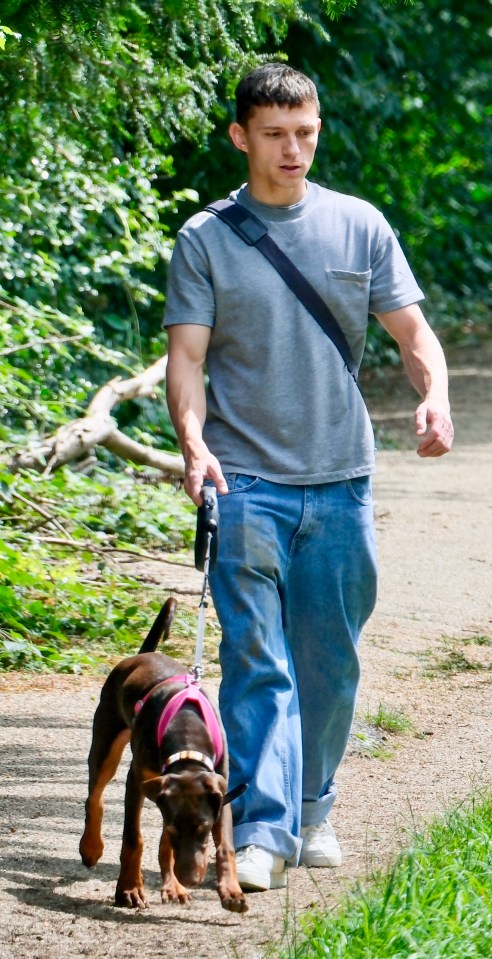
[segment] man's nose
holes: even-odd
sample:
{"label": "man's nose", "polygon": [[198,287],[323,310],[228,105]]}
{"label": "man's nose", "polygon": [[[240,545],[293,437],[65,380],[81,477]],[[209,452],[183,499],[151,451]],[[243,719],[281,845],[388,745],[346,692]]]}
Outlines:
{"label": "man's nose", "polygon": [[289,135],[284,142],[284,154],[289,156],[296,155],[300,152],[299,144],[296,136],[293,133],[290,137]]}

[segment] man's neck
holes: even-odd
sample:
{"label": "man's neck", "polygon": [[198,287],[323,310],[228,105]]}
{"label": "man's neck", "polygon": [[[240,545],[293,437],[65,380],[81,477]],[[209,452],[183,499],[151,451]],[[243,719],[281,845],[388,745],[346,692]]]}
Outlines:
{"label": "man's neck", "polygon": [[307,191],[307,181],[303,179],[302,183],[296,184],[289,189],[283,188],[273,189],[270,187],[267,189],[258,184],[248,180],[247,185],[248,192],[253,199],[265,205],[279,207],[287,207],[292,206],[300,202],[305,198]]}

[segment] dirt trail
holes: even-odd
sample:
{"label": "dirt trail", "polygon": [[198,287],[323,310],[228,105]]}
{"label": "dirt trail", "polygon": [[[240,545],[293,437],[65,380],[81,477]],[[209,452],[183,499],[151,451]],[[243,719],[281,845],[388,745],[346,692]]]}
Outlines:
{"label": "dirt trail", "polygon": [[[108,789],[105,828],[106,848],[102,863],[90,873],[80,864],[77,849],[82,827],[91,721],[101,682],[79,677],[0,676],[1,713],[0,852],[0,952],[4,959],[70,959],[83,956],[149,959],[185,955],[193,959],[262,959],[270,942],[292,934],[293,917],[310,904],[332,906],[346,884],[388,860],[406,841],[406,830],[491,783],[492,775],[492,589],[492,343],[478,350],[456,351],[449,357],[456,435],[455,452],[441,461],[423,462],[415,456],[411,425],[414,402],[411,392],[390,382],[384,400],[368,397],[375,423],[400,447],[379,452],[375,493],[381,579],[378,608],[365,632],[362,649],[363,675],[356,729],[339,777],[340,795],[332,816],[345,853],[341,870],[291,870],[287,890],[250,895],[250,913],[242,918],[222,911],[210,877],[187,908],[161,905],[157,867],[158,813],[149,803],[144,812],[145,855],[144,866],[151,907],[144,912],[127,912],[112,905],[119,860],[125,768]],[[201,577],[193,571],[155,564],[148,575],[162,582],[163,592],[192,592],[184,600],[196,607]],[[405,711],[416,731],[397,736],[378,733],[364,722],[364,714],[380,705]]]}

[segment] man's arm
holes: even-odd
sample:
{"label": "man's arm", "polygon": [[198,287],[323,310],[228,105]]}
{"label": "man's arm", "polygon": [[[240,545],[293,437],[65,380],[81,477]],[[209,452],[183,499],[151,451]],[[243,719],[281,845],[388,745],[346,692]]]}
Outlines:
{"label": "man's arm", "polygon": [[416,452],[422,457],[436,457],[450,451],[454,434],[449,405],[447,367],[442,349],[437,338],[431,329],[418,305],[414,304],[397,310],[377,315],[378,320],[399,345],[402,360],[408,379],[423,399],[416,411],[415,418],[416,435],[423,437]]}
{"label": "man's arm", "polygon": [[219,493],[227,493],[228,489],[219,462],[209,451],[202,438],[202,431],[206,415],[206,401],[203,368],[211,333],[210,327],[192,324],[179,324],[168,327],[168,363],[166,375],[166,388],[169,411],[185,461],[185,490],[196,505],[201,505],[200,491],[205,479],[212,480]]}

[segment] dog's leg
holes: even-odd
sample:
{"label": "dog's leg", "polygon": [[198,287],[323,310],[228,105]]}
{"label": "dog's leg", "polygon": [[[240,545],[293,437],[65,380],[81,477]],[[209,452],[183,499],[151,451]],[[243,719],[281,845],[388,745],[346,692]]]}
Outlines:
{"label": "dog's leg", "polygon": [[248,911],[248,904],[245,896],[238,883],[235,854],[233,839],[232,816],[230,805],[222,806],[221,813],[212,830],[216,852],[217,889],[223,908],[230,911],[242,913]]}
{"label": "dog's leg", "polygon": [[190,901],[191,897],[187,889],[176,878],[173,867],[174,861],[174,855],[167,830],[164,824],[159,847],[159,862],[162,876],[161,897],[162,902],[176,902],[185,903]]}
{"label": "dog's leg", "polygon": [[120,723],[116,724],[108,718],[108,711],[100,705],[94,715],[93,738],[88,762],[89,768],[89,788],[85,808],[86,812],[85,829],[79,845],[79,849],[82,861],[87,867],[92,867],[98,862],[102,855],[104,847],[101,831],[104,808],[103,793],[106,786],[114,777],[124,749],[130,738],[130,730]]}
{"label": "dog's leg", "polygon": [[143,840],[140,827],[141,812],[144,800],[144,796],[139,779],[135,772],[133,760],[128,771],[125,798],[125,811],[122,846],[120,858],[121,867],[115,894],[115,905],[133,908],[145,908],[147,904],[141,867],[143,847]]}

